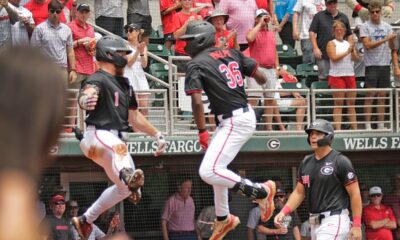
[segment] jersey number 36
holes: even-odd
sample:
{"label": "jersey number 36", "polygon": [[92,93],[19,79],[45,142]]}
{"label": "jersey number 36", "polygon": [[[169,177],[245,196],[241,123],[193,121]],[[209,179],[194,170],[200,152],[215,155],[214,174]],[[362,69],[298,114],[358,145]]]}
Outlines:
{"label": "jersey number 36", "polygon": [[223,73],[224,73],[228,81],[227,82],[228,86],[233,89],[237,87],[237,86],[242,87],[244,82],[242,76],[241,72],[239,70],[239,66],[237,62],[233,61],[228,64],[229,65],[223,64],[219,65],[219,70]]}

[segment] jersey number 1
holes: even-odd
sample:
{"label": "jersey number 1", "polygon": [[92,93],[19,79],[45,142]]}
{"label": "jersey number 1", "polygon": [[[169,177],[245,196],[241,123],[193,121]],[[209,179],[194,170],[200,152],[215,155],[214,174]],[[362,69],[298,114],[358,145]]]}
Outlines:
{"label": "jersey number 1", "polygon": [[237,86],[242,87],[244,82],[242,76],[241,72],[239,71],[239,67],[238,63],[233,61],[234,62],[229,62],[229,64],[227,65],[223,64],[219,65],[219,70],[223,73],[224,73],[228,81],[227,83],[229,87],[233,89],[237,87]]}

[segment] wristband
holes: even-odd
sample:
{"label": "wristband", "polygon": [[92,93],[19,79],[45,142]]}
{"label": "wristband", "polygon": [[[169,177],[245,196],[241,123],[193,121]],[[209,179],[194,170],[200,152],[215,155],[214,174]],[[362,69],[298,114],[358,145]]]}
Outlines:
{"label": "wristband", "polygon": [[285,215],[289,215],[291,212],[290,206],[289,208],[286,204],[282,209],[281,212],[285,214]]}
{"label": "wristband", "polygon": [[353,227],[361,227],[361,217],[357,216],[353,216]]}
{"label": "wristband", "polygon": [[363,8],[362,5],[358,4],[354,9],[354,12],[358,13],[356,12],[358,12]]}

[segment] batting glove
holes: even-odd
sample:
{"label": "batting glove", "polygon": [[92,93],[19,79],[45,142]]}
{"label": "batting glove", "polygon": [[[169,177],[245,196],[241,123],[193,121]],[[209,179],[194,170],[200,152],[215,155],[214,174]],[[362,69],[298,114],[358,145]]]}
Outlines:
{"label": "batting glove", "polygon": [[199,131],[198,135],[199,137],[199,142],[202,149],[205,150],[208,148],[209,134],[207,130],[202,130],[204,131]]}
{"label": "batting glove", "polygon": [[165,138],[162,134],[161,132],[157,132],[155,136],[154,137],[156,138],[157,144],[157,149],[155,153],[153,154],[156,156],[158,156],[165,151],[166,147],[166,142]]}

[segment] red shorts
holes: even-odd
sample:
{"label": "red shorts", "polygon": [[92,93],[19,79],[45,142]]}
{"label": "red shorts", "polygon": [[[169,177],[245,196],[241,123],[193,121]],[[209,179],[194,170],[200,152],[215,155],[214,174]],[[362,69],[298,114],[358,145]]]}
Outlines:
{"label": "red shorts", "polygon": [[337,89],[352,89],[356,88],[356,83],[355,76],[337,76],[339,77],[332,76],[328,76],[328,86],[329,84],[330,88]]}

